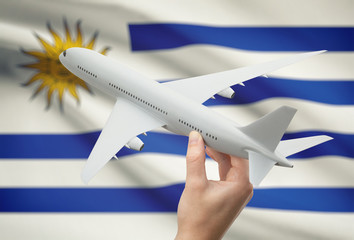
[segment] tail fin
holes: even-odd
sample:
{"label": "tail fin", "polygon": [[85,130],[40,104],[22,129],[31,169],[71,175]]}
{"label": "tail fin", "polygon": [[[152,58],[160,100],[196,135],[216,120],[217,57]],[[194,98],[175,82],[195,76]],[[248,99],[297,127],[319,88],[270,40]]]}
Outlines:
{"label": "tail fin", "polygon": [[[285,157],[289,156],[307,149],[328,141],[332,139],[331,137],[324,135],[309,137],[281,141],[276,149],[277,155],[285,160]],[[250,181],[254,186],[258,186],[260,183],[272,168],[276,164],[278,163],[271,159],[270,159],[263,155],[253,151],[248,151],[249,155],[249,175]]]}
{"label": "tail fin", "polygon": [[330,137],[325,135],[321,135],[317,136],[307,137],[294,139],[281,141],[276,149],[282,156],[287,157],[294,154],[302,151],[315,146],[333,139],[333,138]]}
{"label": "tail fin", "polygon": [[283,106],[247,126],[240,128],[244,133],[272,152],[276,150],[275,157],[282,161],[278,162],[254,151],[248,151],[250,168],[250,182],[257,187],[263,179],[265,177],[275,164],[290,167],[293,165],[286,160],[286,157],[317,145],[332,139],[332,138],[324,135],[318,136],[294,139],[290,140],[280,141],[289,124],[296,112],[296,109],[287,106]]}
{"label": "tail fin", "polygon": [[258,153],[253,151],[249,151],[249,177],[250,181],[254,186],[258,186],[260,183],[272,168],[276,163],[276,162]]}
{"label": "tail fin", "polygon": [[273,152],[276,148],[280,141],[290,122],[295,114],[297,110],[293,108],[285,106],[283,106],[268,114],[256,121],[247,126],[241,128],[241,131],[255,140],[260,144],[269,150]]}

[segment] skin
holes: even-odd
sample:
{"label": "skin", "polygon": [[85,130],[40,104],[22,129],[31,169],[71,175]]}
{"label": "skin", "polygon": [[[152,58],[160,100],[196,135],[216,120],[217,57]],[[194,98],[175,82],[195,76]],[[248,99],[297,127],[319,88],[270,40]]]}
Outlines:
{"label": "skin", "polygon": [[[198,132],[194,131],[190,133],[186,159],[187,167],[186,185],[180,200],[177,213],[178,221],[178,231],[175,239],[183,239],[185,240],[192,239],[196,240],[201,239],[205,240],[212,239],[221,239],[242,210],[253,196],[253,187],[249,180],[249,169],[248,160],[218,152],[208,147],[205,148],[204,142],[201,136]],[[218,163],[219,171],[220,181],[213,181],[207,179],[205,167],[205,152]]]}

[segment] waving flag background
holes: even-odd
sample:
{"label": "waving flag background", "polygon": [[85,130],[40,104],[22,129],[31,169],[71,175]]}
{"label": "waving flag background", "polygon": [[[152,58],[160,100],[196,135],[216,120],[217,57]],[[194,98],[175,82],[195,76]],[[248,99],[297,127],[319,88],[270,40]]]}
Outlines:
{"label": "waving flag background", "polygon": [[[235,86],[236,97],[231,100],[221,98],[206,101],[207,106],[241,124],[247,124],[282,105],[297,107],[298,112],[284,138],[292,138],[320,134],[332,136],[335,140],[291,157],[295,165],[293,169],[275,168],[265,179],[261,187],[256,189],[252,200],[228,232],[224,239],[352,239],[354,218],[354,96],[354,21],[352,1],[275,1],[109,1],[14,1],[0,1],[0,236],[5,239],[172,239],[177,231],[176,210],[185,177],[185,156],[187,139],[159,129],[142,138],[146,148],[139,153],[125,149],[118,154],[120,161],[111,161],[87,187],[80,181],[80,172],[114,104],[114,100],[94,88],[92,94],[81,89],[79,93],[80,105],[66,91],[64,95],[62,112],[58,98],[58,92],[54,92],[51,106],[46,112],[47,96],[44,90],[31,100],[33,93],[39,85],[21,86],[34,75],[35,70],[19,67],[35,60],[19,50],[43,51],[33,32],[53,44],[47,25],[48,21],[60,38],[64,38],[63,18],[67,19],[69,27],[74,34],[76,21],[81,20],[82,40],[87,43],[97,29],[99,33],[94,48],[99,50],[109,46],[108,56],[122,61],[150,78],[161,81],[206,74],[270,60],[298,52],[327,49],[329,52],[269,74],[268,79],[262,77],[248,81],[245,87]],[[207,160],[208,175],[212,178],[217,178],[216,164]]]}

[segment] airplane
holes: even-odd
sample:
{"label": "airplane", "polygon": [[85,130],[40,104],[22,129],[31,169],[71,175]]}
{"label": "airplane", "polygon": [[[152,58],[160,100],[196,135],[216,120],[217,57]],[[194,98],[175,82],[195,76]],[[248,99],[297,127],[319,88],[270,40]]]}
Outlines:
{"label": "airplane", "polygon": [[176,134],[188,136],[191,131],[196,131],[201,134],[206,145],[220,152],[249,159],[249,171],[250,182],[257,187],[274,165],[286,167],[293,167],[293,165],[286,157],[332,139],[331,137],[323,135],[280,141],[297,110],[287,106],[282,106],[250,124],[245,126],[241,126],[203,105],[205,101],[217,94],[227,98],[232,98],[235,93],[230,87],[237,84],[241,84],[250,79],[261,76],[278,69],[324,52],[320,51],[303,53],[268,62],[226,71],[161,83],[150,79],[117,61],[92,50],[84,48],[73,47],[62,52],[59,57],[62,64],[71,72],[89,84],[113,96],[117,99],[113,109],[96,143],[91,152],[81,175],[83,182],[87,184],[105,164],[113,158],[125,146],[140,152],[145,145],[137,136],[157,128],[162,127]]}

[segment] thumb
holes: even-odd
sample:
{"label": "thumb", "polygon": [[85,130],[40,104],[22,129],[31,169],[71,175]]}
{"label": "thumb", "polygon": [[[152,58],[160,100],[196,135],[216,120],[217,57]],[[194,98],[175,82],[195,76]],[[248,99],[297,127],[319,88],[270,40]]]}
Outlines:
{"label": "thumb", "polygon": [[193,183],[198,182],[204,182],[207,180],[205,166],[205,153],[204,142],[201,136],[198,132],[194,131],[192,131],[189,135],[189,140],[187,153],[186,158],[187,172],[186,183],[191,182],[192,180]]}

